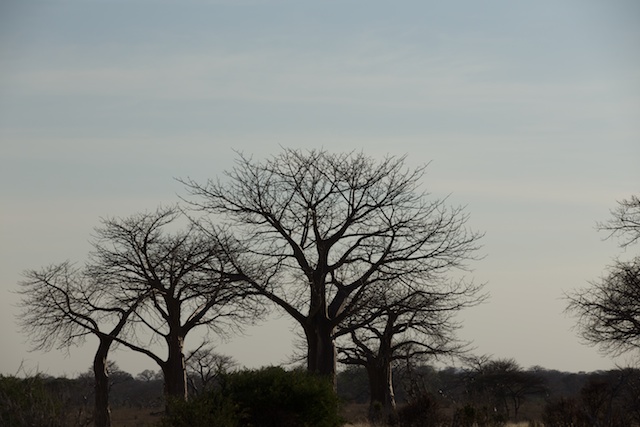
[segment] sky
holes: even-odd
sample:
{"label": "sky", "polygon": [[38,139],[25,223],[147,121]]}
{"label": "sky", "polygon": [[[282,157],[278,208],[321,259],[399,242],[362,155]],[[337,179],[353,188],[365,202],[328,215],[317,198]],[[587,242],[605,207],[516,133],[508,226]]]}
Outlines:
{"label": "sky", "polygon": [[[472,341],[476,353],[514,359],[521,365],[576,372],[606,369],[636,361],[632,355],[615,359],[580,341],[573,318],[565,314],[565,294],[598,279],[615,257],[631,257],[639,247],[622,250],[595,227],[620,200],[640,191],[640,3],[634,0],[445,1],[307,0],[4,0],[0,1],[0,355],[0,374],[35,372],[72,376],[89,370],[95,342],[66,351],[30,352],[28,338],[19,333],[15,320],[18,298],[15,292],[23,271],[67,260],[84,263],[93,229],[103,217],[126,216],[175,202],[187,193],[176,177],[201,181],[223,175],[240,152],[262,159],[280,153],[283,147],[341,152],[360,151],[376,158],[406,155],[409,168],[429,163],[422,187],[436,197],[447,197],[450,204],[465,206],[471,228],[484,233],[481,261],[471,264],[474,280],[486,283],[489,301],[459,314],[461,338]],[[297,334],[287,317],[276,317],[226,342],[210,337],[217,351],[234,357],[243,366],[256,367],[289,361]],[[133,374],[156,367],[151,360],[120,349],[113,355],[120,368]],[[201,336],[187,338],[187,349],[197,345]]]}

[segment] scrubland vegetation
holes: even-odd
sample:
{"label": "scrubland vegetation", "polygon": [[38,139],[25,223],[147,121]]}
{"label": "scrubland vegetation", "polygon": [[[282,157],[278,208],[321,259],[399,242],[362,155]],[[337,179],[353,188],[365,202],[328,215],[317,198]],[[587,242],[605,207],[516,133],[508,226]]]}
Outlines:
{"label": "scrubland vegetation", "polygon": [[[402,427],[437,427],[508,426],[589,427],[593,426],[628,427],[640,425],[640,370],[631,368],[589,373],[569,373],[537,368],[521,370],[512,361],[498,360],[485,363],[485,370],[448,368],[439,370],[429,366],[418,367],[410,373],[400,368],[394,370],[399,416],[390,424]],[[116,370],[111,377],[112,426],[156,426],[265,427],[269,426],[294,427],[300,426],[331,427],[345,426],[364,427],[372,425],[368,420],[369,392],[366,373],[363,368],[351,367],[338,373],[338,394],[326,379],[309,374],[303,369],[285,370],[276,366],[257,370],[238,370],[222,373],[205,387],[194,393],[188,401],[174,400],[164,407],[162,379],[147,372],[134,376]],[[91,425],[93,421],[92,378],[87,374],[74,379],[35,375],[26,378],[0,377],[0,425],[66,427]],[[190,383],[197,385],[202,380],[192,376]]]}

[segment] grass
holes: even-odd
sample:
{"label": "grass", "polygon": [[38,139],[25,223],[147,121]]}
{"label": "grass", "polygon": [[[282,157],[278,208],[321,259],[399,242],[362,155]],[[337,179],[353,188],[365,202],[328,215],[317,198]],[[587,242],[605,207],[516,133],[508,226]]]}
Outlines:
{"label": "grass", "polygon": [[[367,422],[358,422],[354,423],[348,423],[343,427],[373,427],[372,425]],[[506,427],[529,427],[529,423],[527,422],[520,422],[518,423],[508,423],[507,422]],[[378,425],[375,427],[383,427],[379,425]]]}
{"label": "grass", "polygon": [[118,408],[112,408],[111,414],[112,424],[113,426],[124,427],[147,427],[156,426],[163,414],[156,408],[132,408],[120,407]]}
{"label": "grass", "polygon": [[[120,427],[155,427],[162,417],[162,413],[158,411],[158,408],[131,408],[119,407],[117,408],[112,408],[112,425]],[[342,408],[342,415],[347,422],[343,427],[374,427],[367,420],[368,404],[349,404]],[[505,427],[529,427],[529,423],[525,421],[517,423],[508,423]],[[377,424],[375,427],[384,427]]]}

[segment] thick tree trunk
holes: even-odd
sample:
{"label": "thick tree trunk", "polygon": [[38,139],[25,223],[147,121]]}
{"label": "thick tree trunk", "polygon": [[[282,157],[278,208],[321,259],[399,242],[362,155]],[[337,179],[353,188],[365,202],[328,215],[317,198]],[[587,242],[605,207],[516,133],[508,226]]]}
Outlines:
{"label": "thick tree trunk", "polygon": [[336,389],[337,354],[333,334],[333,330],[330,325],[328,320],[320,318],[316,318],[314,322],[306,328],[305,332],[308,346],[307,359],[307,368],[309,372],[314,373],[329,378]]}
{"label": "thick tree trunk", "polygon": [[169,355],[167,361],[162,367],[164,378],[164,389],[166,397],[183,400],[187,400],[188,395],[184,353],[183,354],[184,337],[172,334],[168,339]]}
{"label": "thick tree trunk", "polygon": [[372,424],[394,422],[397,416],[395,397],[393,387],[391,365],[388,360],[383,360],[375,359],[370,365],[366,367],[370,386],[369,420]]}
{"label": "thick tree trunk", "polygon": [[107,356],[112,340],[102,338],[94,357],[93,366],[95,382],[95,394],[94,423],[95,427],[110,427],[111,423],[109,401],[109,379],[107,371]]}

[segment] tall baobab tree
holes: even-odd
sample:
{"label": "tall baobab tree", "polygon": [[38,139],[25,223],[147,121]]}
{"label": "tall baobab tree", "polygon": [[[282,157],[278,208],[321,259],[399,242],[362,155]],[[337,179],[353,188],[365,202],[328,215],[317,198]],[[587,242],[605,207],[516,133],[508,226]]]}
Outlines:
{"label": "tall baobab tree", "polygon": [[[210,215],[210,233],[232,252],[237,273],[258,292],[290,315],[302,328],[307,343],[307,370],[335,379],[337,354],[334,340],[336,328],[360,306],[370,287],[376,285],[393,287],[399,278],[415,283],[416,287],[425,285],[442,272],[461,265],[475,253],[481,235],[466,228],[467,216],[461,207],[449,207],[444,199],[434,198],[419,188],[425,167],[407,168],[404,157],[387,157],[379,161],[360,153],[333,154],[323,150],[302,151],[287,148],[280,154],[260,162],[240,155],[234,168],[226,172],[225,179],[214,179],[202,184],[189,180],[183,180],[190,194],[189,201],[194,208]],[[257,266],[261,274],[252,272]]]}

